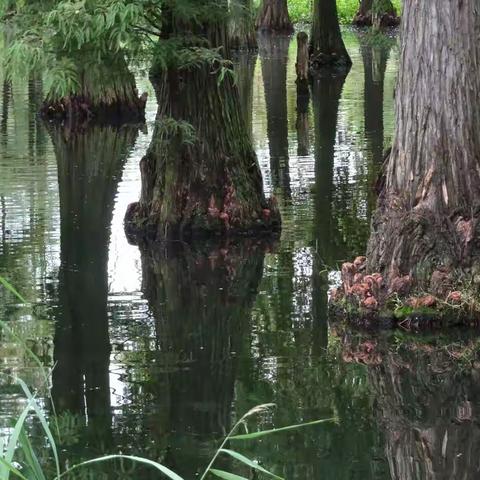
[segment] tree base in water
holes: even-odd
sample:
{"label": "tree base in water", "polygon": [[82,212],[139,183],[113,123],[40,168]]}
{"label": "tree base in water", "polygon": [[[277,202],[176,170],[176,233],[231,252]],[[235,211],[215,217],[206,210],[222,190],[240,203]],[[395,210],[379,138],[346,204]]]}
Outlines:
{"label": "tree base in water", "polygon": [[325,73],[341,73],[346,75],[350,70],[352,63],[348,56],[338,55],[335,52],[331,53],[324,53],[320,51],[318,52],[312,52],[310,56],[309,65],[309,75],[312,79]]}
{"label": "tree base in water", "polygon": [[357,257],[352,263],[348,262],[342,265],[341,278],[341,286],[330,291],[329,300],[332,317],[346,319],[348,323],[358,327],[370,329],[400,328],[410,331],[416,331],[457,326],[480,326],[480,305],[478,294],[479,276],[473,276],[472,272],[457,271],[435,270],[431,276],[429,289],[414,287],[411,275],[403,275],[391,276],[387,282],[380,273],[366,273],[366,257]]}
{"label": "tree base in water", "polygon": [[155,242],[174,240],[188,241],[199,239],[212,239],[238,237],[247,237],[266,236],[277,237],[281,230],[281,218],[275,199],[270,199],[259,215],[255,216],[255,211],[249,218],[234,218],[229,216],[224,209],[221,213],[217,207],[208,207],[205,212],[198,211],[195,217],[189,218],[188,221],[175,224],[166,224],[159,225],[156,218],[149,218],[148,213],[143,210],[139,202],[131,203],[127,209],[124,220],[125,233],[130,242],[136,244],[144,241]]}
{"label": "tree base in water", "polygon": [[148,94],[144,93],[139,97],[134,97],[129,101],[101,102],[93,102],[92,100],[82,96],[70,96],[54,101],[45,101],[40,111],[41,117],[48,121],[57,122],[66,122],[79,124],[88,122],[92,122],[98,124],[104,124],[119,125],[125,123],[131,123],[144,122],[145,118],[145,108]]}
{"label": "tree base in water", "polygon": [[[379,26],[382,28],[396,27],[400,25],[401,18],[394,13],[386,13],[380,16],[379,22]],[[373,24],[371,11],[366,14],[358,12],[353,19],[352,24],[358,27],[371,27]]]}

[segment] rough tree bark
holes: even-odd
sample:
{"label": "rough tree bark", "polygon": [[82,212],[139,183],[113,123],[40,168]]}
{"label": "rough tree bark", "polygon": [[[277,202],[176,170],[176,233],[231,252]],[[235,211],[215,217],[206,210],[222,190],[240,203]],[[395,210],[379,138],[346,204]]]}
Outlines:
{"label": "rough tree bark", "polygon": [[129,69],[122,53],[115,55],[110,55],[97,64],[95,70],[90,67],[84,68],[79,64],[81,83],[79,89],[69,95],[59,98],[50,96],[45,99],[40,110],[41,116],[46,119],[66,122],[72,125],[91,121],[101,124],[121,124],[127,122],[139,122],[144,121],[144,114],[147,97],[146,92],[139,97],[134,76]]}
{"label": "rough tree bark", "polygon": [[232,50],[247,50],[251,51],[256,50],[257,46],[255,27],[255,20],[253,12],[252,0],[232,0],[230,7],[229,39]]}
{"label": "rough tree bark", "polygon": [[[391,290],[395,289],[399,277],[417,287],[434,289],[459,272],[473,274],[478,263],[478,231],[480,208],[480,106],[480,77],[479,73],[480,55],[480,13],[476,0],[454,1],[434,0],[427,3],[408,0],[404,2],[400,67],[396,92],[396,135],[386,169],[384,185],[372,225],[372,232],[368,249],[368,269],[382,274]],[[428,69],[423,60],[428,58]]]}
{"label": "rough tree bark", "polygon": [[289,16],[287,0],[263,0],[258,15],[255,26],[257,30],[268,32],[271,32],[288,34],[293,32],[293,25]]}
{"label": "rough tree bark", "polygon": [[336,0],[314,0],[313,5],[313,22],[310,43],[310,70],[312,74],[326,68],[333,68],[348,71],[352,63],[343,41],[338,20]]}
{"label": "rough tree bark", "polygon": [[362,27],[368,26],[372,26],[376,29],[388,27],[399,26],[400,20],[394,7],[391,0],[361,0],[360,2],[359,9],[352,21],[354,25]]}
{"label": "rough tree bark", "polygon": [[[148,237],[153,240],[174,239],[216,235],[242,235],[280,230],[280,214],[274,202],[266,200],[259,165],[243,117],[237,89],[229,67],[220,59],[212,61],[202,59],[194,65],[182,65],[175,59],[168,67],[154,66],[151,72],[151,78],[156,90],[158,111],[152,142],[140,165],[142,180],[141,201],[130,206],[126,215],[126,230],[130,237]],[[189,49],[195,40],[203,47],[206,40],[211,48],[219,48],[224,58],[229,58],[226,18],[217,21],[218,16],[211,15],[200,25],[185,25],[172,21],[172,30],[163,32],[166,37],[185,37]]]}

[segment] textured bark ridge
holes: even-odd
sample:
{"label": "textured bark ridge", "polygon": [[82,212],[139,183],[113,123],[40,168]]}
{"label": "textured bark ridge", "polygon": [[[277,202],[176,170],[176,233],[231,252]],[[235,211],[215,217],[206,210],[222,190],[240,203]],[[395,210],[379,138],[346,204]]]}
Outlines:
{"label": "textured bark ridge", "polygon": [[[193,66],[171,65],[165,70],[159,67],[152,70],[151,79],[156,91],[158,110],[152,141],[146,155],[140,163],[142,186],[140,201],[130,206],[126,215],[126,231],[130,237],[147,237],[155,241],[217,235],[229,236],[271,232],[280,230],[280,215],[275,201],[265,199],[260,169],[248,132],[240,104],[238,91],[229,68],[218,59],[213,62],[203,60]],[[212,48],[222,47],[225,57],[229,57],[226,25],[224,20],[216,24],[213,20],[192,30],[203,37],[201,45],[207,40]],[[186,31],[186,27],[172,33],[178,36]]]}
{"label": "textured bark ridge", "polygon": [[314,74],[325,69],[334,69],[348,71],[351,66],[351,61],[342,38],[338,18],[336,0],[314,0],[312,32],[310,42],[310,73]]}
{"label": "textured bark ridge", "polygon": [[64,122],[72,125],[90,123],[119,125],[123,123],[134,122],[143,122],[147,98],[147,94],[138,95],[135,79],[129,69],[123,56],[119,56],[106,59],[93,69],[86,67],[81,76],[82,82],[80,90],[62,98],[47,98],[42,105],[40,112],[41,116],[47,120]]}
{"label": "textured bark ridge", "polygon": [[[368,270],[382,273],[389,284],[399,276],[410,275],[413,284],[430,289],[434,272],[441,271],[450,274],[456,269],[464,270],[474,266],[478,259],[478,223],[480,203],[480,106],[480,78],[478,65],[480,61],[480,44],[477,40],[480,29],[480,14],[476,0],[460,2],[437,0],[427,3],[407,0],[404,4],[401,58],[396,97],[396,135],[386,169],[384,186],[373,222],[373,229],[368,249]],[[421,62],[421,58],[429,58],[428,68]]]}
{"label": "textured bark ridge", "polygon": [[293,32],[293,25],[289,17],[287,0],[263,0],[258,15],[255,26],[257,30],[268,32],[272,32],[288,34]]}
{"label": "textured bark ridge", "polygon": [[309,95],[309,58],[308,35],[304,32],[299,32],[297,36],[297,49],[296,72],[297,77],[296,81],[297,87],[297,95]]}
{"label": "textured bark ridge", "polygon": [[359,9],[352,21],[353,24],[360,27],[372,26],[377,29],[381,28],[398,26],[400,23],[400,19],[391,1],[392,0],[361,0]]}
{"label": "textured bark ridge", "polygon": [[368,371],[368,382],[375,400],[377,420],[385,438],[385,452],[392,480],[437,480],[458,479],[473,480],[478,477],[478,450],[480,446],[479,410],[480,400],[480,359],[476,340],[454,337],[442,343],[422,342],[422,338],[404,339],[401,345],[388,343],[381,338],[360,336],[356,333],[343,336],[343,361],[365,364]]}

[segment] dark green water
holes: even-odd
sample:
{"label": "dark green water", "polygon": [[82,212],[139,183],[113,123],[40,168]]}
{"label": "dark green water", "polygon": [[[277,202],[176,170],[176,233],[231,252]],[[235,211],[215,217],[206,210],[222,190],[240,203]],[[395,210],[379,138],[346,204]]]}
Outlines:
{"label": "dark green water", "polygon": [[[162,462],[187,478],[194,478],[207,463],[220,440],[242,414],[257,404],[274,402],[278,408],[251,423],[251,428],[269,428],[335,416],[338,421],[237,446],[242,451],[288,479],[356,479],[477,478],[479,433],[474,418],[480,402],[474,368],[451,371],[448,357],[425,358],[425,349],[387,347],[377,354],[381,340],[367,341],[338,331],[327,322],[327,291],[337,277],[335,265],[364,252],[375,200],[371,187],[393,132],[393,89],[398,51],[362,47],[355,33],[345,34],[354,65],[347,78],[323,78],[314,85],[310,104],[297,107],[294,82],[295,44],[287,39],[260,39],[260,55],[239,58],[238,80],[267,190],[275,194],[283,212],[284,230],[276,246],[246,241],[211,250],[180,245],[145,253],[125,241],[122,220],[127,205],[138,198],[140,185],[138,163],[148,145],[157,106],[152,100],[148,105],[148,130],[95,128],[76,136],[46,126],[34,116],[43,97],[41,81],[0,83],[0,272],[21,291],[29,302],[22,306],[5,289],[0,290],[1,317],[53,371],[50,388],[58,410],[63,458],[72,462],[107,453],[135,454]],[[40,371],[15,340],[1,332],[0,435],[5,441],[11,421],[26,404],[11,375],[22,377],[44,399],[47,391]],[[77,478],[159,478],[152,470],[116,463],[79,473]],[[47,458],[46,443],[34,419],[28,425],[35,445]],[[248,477],[248,471],[226,460],[223,465]],[[51,417],[48,402],[41,403]],[[139,82],[149,90],[146,79]]]}

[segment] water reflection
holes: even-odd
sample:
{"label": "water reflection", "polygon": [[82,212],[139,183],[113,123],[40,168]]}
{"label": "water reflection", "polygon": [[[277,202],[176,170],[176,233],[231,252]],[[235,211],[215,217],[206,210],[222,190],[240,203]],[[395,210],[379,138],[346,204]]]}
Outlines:
{"label": "water reflection", "polygon": [[[266,251],[262,245],[235,244],[204,248],[181,245],[149,252],[126,244],[121,221],[127,204],[137,199],[140,186],[137,166],[151,139],[140,134],[135,145],[136,132],[101,128],[75,135],[67,131],[46,131],[34,114],[42,86],[40,81],[4,83],[0,98],[0,200],[2,235],[0,267],[35,305],[18,308],[4,290],[0,290],[0,309],[14,328],[43,352],[46,364],[52,365],[52,344],[55,339],[54,393],[62,418],[61,428],[67,441],[65,456],[71,459],[89,458],[102,451],[141,454],[172,466],[189,478],[207,462],[219,439],[237,416],[258,403],[277,402],[277,411],[259,421],[266,428],[336,415],[340,422],[240,447],[246,452],[288,479],[390,479],[385,457],[384,440],[377,421],[367,366],[342,362],[338,342],[328,326],[326,306],[328,279],[324,267],[363,251],[368,231],[370,184],[374,169],[371,136],[375,132],[381,145],[379,129],[367,126],[365,93],[371,77],[363,69],[362,49],[355,34],[344,34],[354,65],[347,78],[318,79],[309,102],[297,102],[295,79],[295,40],[266,38],[260,56],[239,56],[238,81],[267,190],[274,190],[282,209],[284,228],[278,248]],[[385,70],[383,127],[387,142],[392,130],[392,98],[396,51],[392,50]],[[112,463],[89,475],[94,478],[155,478],[155,472]],[[22,365],[22,375],[32,386],[40,383],[18,349],[2,337],[5,365]],[[8,384],[0,394],[1,425],[7,425],[20,400]],[[151,132],[157,107],[153,95],[147,115]],[[380,115],[378,100],[371,116]]]}
{"label": "water reflection", "polygon": [[258,39],[259,53],[261,61],[262,75],[264,84],[267,120],[267,132],[270,155],[270,168],[271,180],[274,194],[280,198],[282,202],[288,202],[291,196],[289,165],[288,121],[287,98],[287,70],[289,46],[291,41],[291,36],[259,34]]}
{"label": "water reflection", "polygon": [[[51,127],[50,132],[57,160],[60,204],[61,239],[61,263],[58,286],[58,304],[55,317],[54,356],[57,364],[53,372],[52,396],[58,409],[83,416],[87,425],[102,437],[102,442],[110,443],[111,416],[109,375],[110,357],[109,325],[107,309],[108,287],[108,252],[114,199],[127,155],[135,143],[138,129],[134,127],[112,128],[114,127],[90,127],[84,132],[72,132],[67,129]],[[96,447],[102,449],[98,442]]]}
{"label": "water reflection", "polygon": [[479,340],[463,335],[448,337],[436,335],[430,338],[410,338],[400,335],[392,339],[376,338],[348,334],[344,339],[344,358],[348,361],[360,362],[368,365],[369,382],[376,397],[378,421],[385,433],[385,449],[392,479],[404,480],[471,479],[478,478],[480,470],[480,461],[477,454],[480,444],[479,412],[480,402]]}
{"label": "water reflection", "polygon": [[[142,248],[143,290],[155,319],[155,341],[156,357],[154,382],[163,386],[158,392],[168,413],[169,428],[175,430],[174,444],[167,462],[190,479],[200,466],[198,459],[198,451],[202,441],[221,438],[230,430],[232,423],[232,410],[237,372],[238,355],[242,355],[243,338],[250,328],[250,314],[263,272],[263,262],[266,245],[246,240],[217,246],[205,246],[191,247],[181,244],[152,248]],[[179,439],[183,439],[180,449],[175,450],[175,444]]]}

